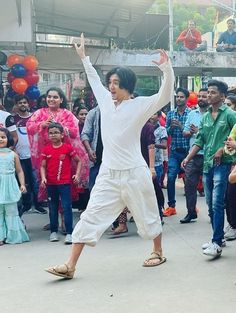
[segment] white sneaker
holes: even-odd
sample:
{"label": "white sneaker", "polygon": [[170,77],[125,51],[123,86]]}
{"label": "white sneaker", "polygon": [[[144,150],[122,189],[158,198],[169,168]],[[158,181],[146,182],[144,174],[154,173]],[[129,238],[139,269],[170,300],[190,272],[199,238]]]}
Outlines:
{"label": "white sneaker", "polygon": [[222,251],[222,249],[217,243],[213,242],[208,246],[209,247],[203,250],[203,254],[214,257],[217,257],[221,255]]}
{"label": "white sneaker", "polygon": [[55,242],[59,241],[58,237],[56,232],[52,232],[50,235],[49,241],[51,242]]}
{"label": "white sneaker", "polygon": [[224,237],[228,242],[228,240],[232,240],[236,239],[236,229],[234,229],[229,225],[228,229],[227,227],[226,229]]}
{"label": "white sneaker", "polygon": [[231,227],[230,224],[226,224],[228,225],[226,226],[224,232],[227,233]]}
{"label": "white sneaker", "polygon": [[[204,250],[208,248],[211,244],[213,242],[210,241],[202,245],[202,249]],[[224,239],[222,239],[222,244],[221,248],[226,247],[226,240]]]}
{"label": "white sneaker", "polygon": [[72,238],[71,234],[67,234],[65,238],[65,239],[64,243],[67,244],[72,244]]}

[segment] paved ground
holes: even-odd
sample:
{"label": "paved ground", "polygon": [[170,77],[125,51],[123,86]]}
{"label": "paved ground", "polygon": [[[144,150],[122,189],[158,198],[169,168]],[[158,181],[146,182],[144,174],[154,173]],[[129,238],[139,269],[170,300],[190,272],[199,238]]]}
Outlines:
{"label": "paved ground", "polygon": [[[47,216],[34,213],[25,215],[24,219],[31,238],[31,242],[19,245],[6,245],[0,248],[0,312],[7,313],[69,313],[73,312],[86,313],[119,313],[124,312],[147,313],[151,312],[170,313],[216,313],[220,312],[231,313],[235,312],[236,300],[236,241],[229,242],[224,250],[221,258],[213,261],[202,255],[201,244],[209,240],[211,235],[211,231],[204,198],[198,198],[198,206],[200,210],[199,218],[197,222],[185,225],[179,224],[179,219],[185,215],[185,201],[182,188],[178,188],[177,203],[178,214],[165,219],[163,242],[164,254],[169,260],[159,267],[151,268],[143,268],[141,265],[144,258],[151,250],[151,242],[140,239],[136,233],[135,224],[128,223],[129,231],[126,237],[111,239],[105,234],[96,248],[86,248],[74,279],[70,281],[58,279],[46,273],[42,270],[50,265],[60,264],[67,257],[71,247],[63,245],[63,235],[59,243],[50,243],[48,239],[49,233],[41,229],[47,222]],[[78,218],[77,211],[74,216]]]}

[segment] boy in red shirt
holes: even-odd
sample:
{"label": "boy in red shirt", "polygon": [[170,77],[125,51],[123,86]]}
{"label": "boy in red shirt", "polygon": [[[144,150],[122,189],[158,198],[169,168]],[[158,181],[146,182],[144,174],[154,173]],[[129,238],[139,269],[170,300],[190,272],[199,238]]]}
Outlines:
{"label": "boy in red shirt", "polygon": [[[43,150],[42,155],[42,161],[40,170],[41,176],[41,182],[43,186],[47,188],[49,204],[49,213],[51,233],[50,240],[52,242],[58,241],[57,231],[58,233],[58,212],[59,200],[60,198],[64,216],[66,232],[65,244],[71,244],[72,242],[71,236],[73,225],[71,194],[71,190],[72,178],[74,183],[79,181],[81,165],[81,161],[70,144],[63,143],[64,131],[62,125],[58,123],[51,123],[48,127],[48,133],[51,144],[46,146]],[[77,163],[77,167],[75,175],[72,176],[71,171],[71,165],[72,159]]]}

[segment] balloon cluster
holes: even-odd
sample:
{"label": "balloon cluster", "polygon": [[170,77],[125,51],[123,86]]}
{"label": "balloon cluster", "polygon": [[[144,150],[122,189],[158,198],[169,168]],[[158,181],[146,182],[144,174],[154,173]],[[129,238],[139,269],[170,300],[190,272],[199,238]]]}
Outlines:
{"label": "balloon cluster", "polygon": [[7,79],[11,86],[11,87],[8,91],[7,96],[11,98],[16,94],[25,94],[30,100],[34,101],[38,99],[40,95],[40,92],[37,86],[39,79],[39,75],[37,71],[38,64],[38,60],[32,55],[28,55],[24,57],[14,54],[7,57],[7,64],[10,69],[10,71],[7,76]]}

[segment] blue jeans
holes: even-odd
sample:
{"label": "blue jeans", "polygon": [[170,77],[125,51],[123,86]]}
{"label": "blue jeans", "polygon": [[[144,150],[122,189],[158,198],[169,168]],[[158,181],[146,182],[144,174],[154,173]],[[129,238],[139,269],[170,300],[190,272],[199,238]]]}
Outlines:
{"label": "blue jeans", "polygon": [[161,180],[163,173],[163,165],[161,164],[162,165],[155,166],[156,178],[160,186],[161,186]]}
{"label": "blue jeans", "polygon": [[66,233],[71,235],[73,226],[72,227],[73,221],[72,211],[71,196],[71,185],[69,184],[64,184],[60,185],[48,185],[47,187],[49,206],[49,212],[50,224],[51,232],[57,232],[58,230],[58,215],[59,199],[61,199],[61,203],[63,211],[64,216]]}
{"label": "blue jeans", "polygon": [[230,164],[221,164],[210,169],[209,173],[204,173],[203,178],[204,186],[206,201],[208,206],[213,232],[212,242],[216,242],[220,247],[222,244],[222,240],[224,236],[224,215],[225,199],[226,187],[227,189],[228,176],[230,172],[231,166]]}
{"label": "blue jeans", "polygon": [[168,206],[171,207],[175,207],[176,200],[175,199],[175,184],[177,176],[181,169],[181,163],[185,158],[186,157],[188,152],[187,151],[179,152],[175,151],[177,150],[172,150],[170,154],[169,160],[168,163],[167,182],[168,203]]}
{"label": "blue jeans", "polygon": [[97,175],[98,175],[101,164],[101,163],[96,164],[96,162],[94,166],[90,168],[89,181],[89,191],[91,191],[95,183]]}

